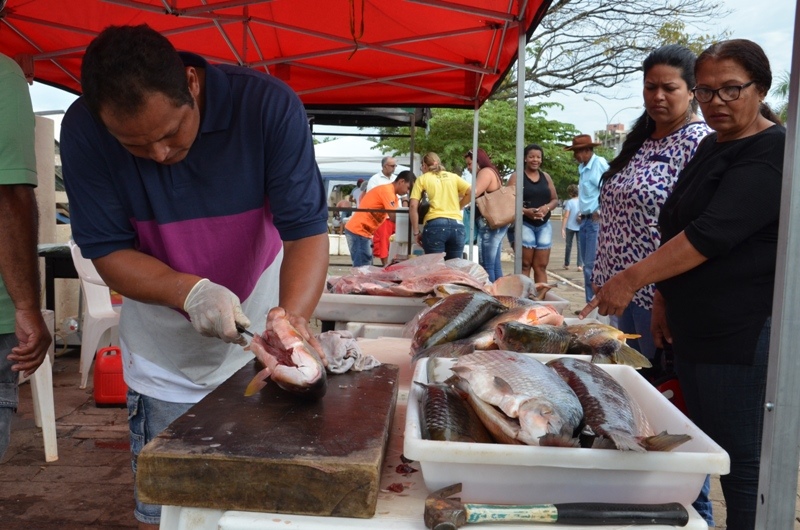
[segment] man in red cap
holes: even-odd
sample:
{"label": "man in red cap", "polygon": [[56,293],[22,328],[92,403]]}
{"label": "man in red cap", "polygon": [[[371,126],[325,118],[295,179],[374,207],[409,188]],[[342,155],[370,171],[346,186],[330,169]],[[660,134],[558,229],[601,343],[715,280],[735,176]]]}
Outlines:
{"label": "man in red cap", "polygon": [[599,203],[600,183],[602,174],[610,167],[605,159],[594,154],[593,148],[601,144],[592,141],[589,134],[581,134],[573,138],[572,145],[565,147],[566,151],[572,151],[575,159],[579,164],[579,220],[580,224],[579,237],[579,247],[582,253],[584,269],[585,292],[586,302],[590,301],[594,295],[592,287],[592,274],[597,251],[597,243],[600,218]]}

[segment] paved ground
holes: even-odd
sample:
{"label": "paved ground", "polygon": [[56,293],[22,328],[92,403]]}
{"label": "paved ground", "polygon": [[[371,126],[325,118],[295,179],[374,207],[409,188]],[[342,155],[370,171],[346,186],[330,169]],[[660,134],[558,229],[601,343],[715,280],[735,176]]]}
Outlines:
{"label": "paved ground", "polygon": [[[59,461],[45,464],[40,431],[34,425],[29,385],[23,385],[20,390],[21,404],[13,426],[12,442],[4,461],[0,466],[0,528],[7,530],[70,530],[93,529],[118,530],[136,528],[132,513],[132,481],[128,448],[126,412],[121,408],[97,408],[94,404],[90,378],[89,389],[79,390],[79,354],[77,350],[70,350],[55,359],[54,374]],[[582,308],[582,274],[573,268],[563,271],[563,241],[558,238],[555,243],[549,271],[550,280],[559,282],[557,293],[571,302],[570,312]],[[712,497],[718,521],[724,521],[724,506],[717,479],[713,484]],[[332,256],[330,274],[341,274],[349,268],[349,258]],[[506,272],[513,273],[513,262],[503,262]]]}

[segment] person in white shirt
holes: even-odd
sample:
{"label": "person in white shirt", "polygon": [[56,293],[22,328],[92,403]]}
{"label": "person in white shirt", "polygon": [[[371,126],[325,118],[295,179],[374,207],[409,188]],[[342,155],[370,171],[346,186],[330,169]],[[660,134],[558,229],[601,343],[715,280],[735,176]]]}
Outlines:
{"label": "person in white shirt", "polygon": [[[395,230],[395,223],[387,218],[378,228],[373,237],[373,256],[379,258],[384,267],[388,262],[390,239]],[[381,159],[382,170],[371,177],[367,184],[366,193],[378,186],[394,182],[396,177],[395,172],[397,165],[396,159],[390,156],[386,156]]]}

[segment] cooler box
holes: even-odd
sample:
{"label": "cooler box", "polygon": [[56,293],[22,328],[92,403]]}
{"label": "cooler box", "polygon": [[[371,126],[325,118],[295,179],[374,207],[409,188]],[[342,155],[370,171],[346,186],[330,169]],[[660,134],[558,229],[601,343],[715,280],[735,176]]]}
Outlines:
{"label": "cooler box", "polygon": [[112,346],[98,350],[95,361],[94,374],[94,398],[96,405],[126,405],[126,399],[127,387],[123,378],[122,360],[121,351],[118,346]]}

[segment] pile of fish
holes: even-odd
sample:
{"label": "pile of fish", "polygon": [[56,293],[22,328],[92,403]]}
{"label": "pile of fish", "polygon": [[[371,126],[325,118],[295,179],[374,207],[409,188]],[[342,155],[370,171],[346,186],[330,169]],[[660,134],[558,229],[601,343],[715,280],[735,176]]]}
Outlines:
{"label": "pile of fish", "polygon": [[486,442],[488,436],[498,443],[569,447],[587,447],[628,451],[668,451],[692,439],[687,435],[654,434],[640,407],[626,390],[603,369],[587,361],[572,357],[562,357],[544,364],[530,356],[502,350],[476,352],[459,357],[451,369],[456,375],[445,382],[423,385],[419,402],[423,436],[427,439],[449,441]]}
{"label": "pile of fish", "polygon": [[439,300],[408,325],[414,329],[410,352],[415,360],[424,357],[458,357],[480,350],[500,349],[524,353],[542,353],[590,355],[593,362],[623,364],[638,367],[651,367],[650,362],[640,353],[625,343],[625,338],[636,338],[611,326],[595,322],[564,326],[564,319],[556,310],[546,305],[536,304],[527,299],[510,296],[494,296],[481,292],[452,294]]}
{"label": "pile of fish", "polygon": [[425,255],[393,264],[383,268],[371,266],[354,267],[348,275],[327,278],[326,292],[338,294],[360,294],[364,295],[414,297],[429,295],[441,297],[458,292],[483,292],[495,295],[511,295],[524,298],[541,299],[550,287],[543,284],[538,286],[528,277],[520,275],[505,276],[492,283],[488,281],[488,276],[484,269],[472,261],[461,259],[444,260],[444,253]]}

